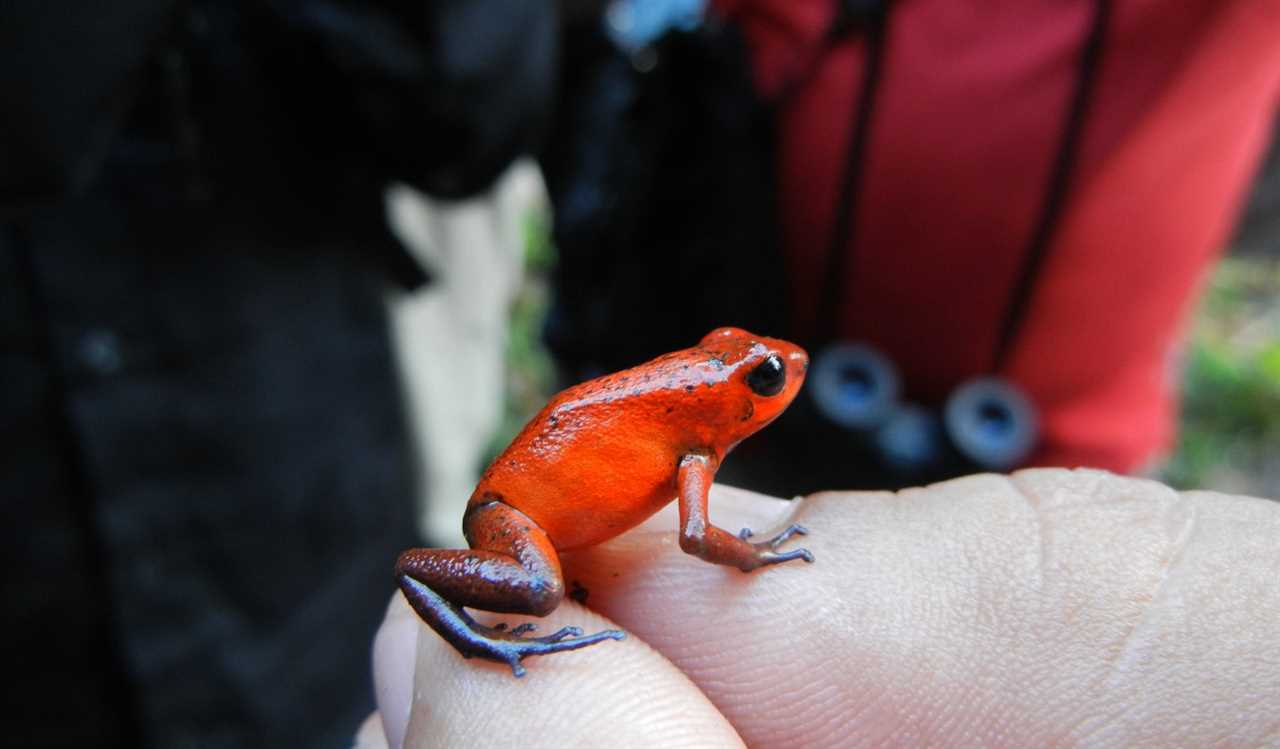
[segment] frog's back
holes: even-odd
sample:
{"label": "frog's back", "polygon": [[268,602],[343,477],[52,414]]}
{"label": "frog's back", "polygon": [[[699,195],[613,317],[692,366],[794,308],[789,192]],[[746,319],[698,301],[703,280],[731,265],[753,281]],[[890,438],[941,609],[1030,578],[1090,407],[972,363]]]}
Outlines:
{"label": "frog's back", "polygon": [[498,499],[524,512],[547,532],[558,549],[574,548],[598,543],[637,525],[674,498],[677,463],[682,454],[699,446],[705,421],[699,413],[713,395],[714,383],[709,381],[697,349],[685,349],[632,368],[576,385],[558,394],[525,428],[485,472],[472,498],[473,503]]}

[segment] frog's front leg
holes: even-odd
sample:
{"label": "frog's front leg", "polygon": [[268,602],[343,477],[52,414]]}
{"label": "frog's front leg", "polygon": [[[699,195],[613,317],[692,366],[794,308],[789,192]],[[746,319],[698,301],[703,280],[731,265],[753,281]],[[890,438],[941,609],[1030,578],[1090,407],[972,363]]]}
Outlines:
{"label": "frog's front leg", "polygon": [[412,549],[403,553],[396,563],[396,576],[401,590],[417,614],[463,655],[507,663],[518,678],[526,672],[520,661],[526,657],[582,648],[608,639],[622,639],[626,634],[615,629],[584,636],[577,627],[567,627],[545,637],[521,636],[534,627],[528,623],[509,630],[504,624],[490,627],[479,624],[463,610],[462,606],[498,612],[545,616],[557,607],[564,597],[564,583],[558,557],[546,533],[527,516],[498,500],[471,506],[464,519],[464,532],[472,548],[468,550]]}
{"label": "frog's front leg", "polygon": [[742,536],[736,536],[711,524],[708,518],[708,494],[718,465],[713,457],[701,454],[690,454],[683,457],[679,464],[677,478],[680,524],[680,546],[686,552],[709,562],[736,567],[745,572],[764,566],[799,559],[813,563],[813,555],[805,548],[779,552],[776,547],[794,535],[807,533],[800,525],[793,525],[772,539],[754,544],[743,539],[750,534],[745,529]]}

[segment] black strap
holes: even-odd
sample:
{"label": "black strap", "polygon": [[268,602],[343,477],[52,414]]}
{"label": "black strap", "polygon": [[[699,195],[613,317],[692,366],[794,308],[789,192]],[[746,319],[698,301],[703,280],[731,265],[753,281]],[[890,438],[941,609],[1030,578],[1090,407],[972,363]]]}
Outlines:
{"label": "black strap", "polygon": [[1099,61],[1111,11],[1111,0],[1096,0],[1089,33],[1079,59],[1079,69],[1076,86],[1056,158],[1049,180],[1041,215],[1026,249],[1023,264],[1008,303],[994,353],[992,372],[1004,370],[1023,324],[1035,285],[1047,257],[1047,251],[1061,215],[1074,170],[1087,110],[1096,81]]}
{"label": "black strap", "polygon": [[834,13],[820,41],[802,63],[781,85],[778,91],[769,101],[779,108],[785,106],[795,94],[809,82],[827,56],[830,50],[849,37],[864,30],[872,19],[886,11],[890,0],[837,0]]}
{"label": "black strap", "polygon": [[841,6],[847,9],[852,5],[862,6],[858,16],[859,24],[865,30],[866,60],[858,95],[855,99],[845,165],[837,198],[835,218],[827,249],[825,275],[818,302],[817,343],[825,343],[837,339],[839,326],[837,317],[850,255],[849,247],[855,231],[853,215],[862,183],[867,142],[883,65],[888,22],[888,3],[845,3]]}

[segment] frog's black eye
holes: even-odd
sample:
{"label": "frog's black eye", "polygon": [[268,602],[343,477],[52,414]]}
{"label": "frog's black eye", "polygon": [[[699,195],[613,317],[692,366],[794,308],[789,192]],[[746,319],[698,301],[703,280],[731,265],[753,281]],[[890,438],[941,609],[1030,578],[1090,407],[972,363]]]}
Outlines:
{"label": "frog's black eye", "polygon": [[774,396],[781,392],[786,382],[786,376],[784,364],[778,356],[771,354],[747,374],[746,381],[752,391],[761,396]]}

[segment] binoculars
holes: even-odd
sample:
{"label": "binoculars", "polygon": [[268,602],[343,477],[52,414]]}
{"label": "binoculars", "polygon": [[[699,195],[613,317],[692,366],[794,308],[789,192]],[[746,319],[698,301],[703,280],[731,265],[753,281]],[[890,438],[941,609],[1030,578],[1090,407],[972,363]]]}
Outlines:
{"label": "binoculars", "polygon": [[1032,403],[1016,385],[995,376],[976,377],[963,383],[952,391],[941,407],[933,408],[902,400],[902,381],[891,359],[867,344],[842,342],[828,346],[817,355],[810,370],[808,389],[819,413],[854,436],[888,470],[905,476],[972,471],[1006,471],[1019,465],[1035,448],[1039,434],[1038,415]]}

